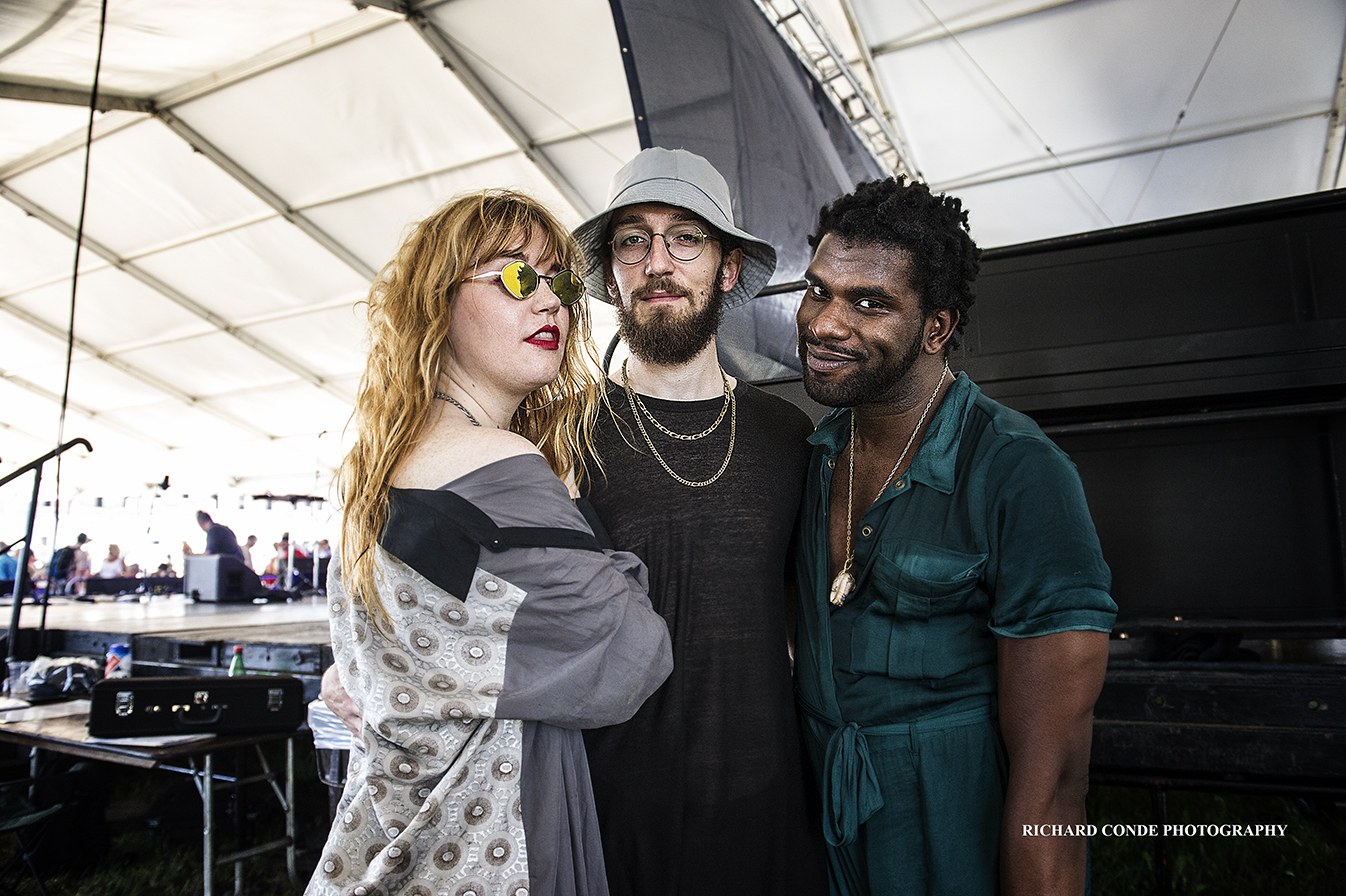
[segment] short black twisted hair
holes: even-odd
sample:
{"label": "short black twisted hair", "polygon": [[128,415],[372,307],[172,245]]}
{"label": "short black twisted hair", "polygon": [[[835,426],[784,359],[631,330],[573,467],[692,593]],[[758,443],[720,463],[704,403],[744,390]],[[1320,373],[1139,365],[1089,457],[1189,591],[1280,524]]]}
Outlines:
{"label": "short black twisted hair", "polygon": [[954,334],[945,350],[958,347],[957,334],[964,330],[975,297],[972,286],[978,274],[981,251],[970,236],[967,213],[958,198],[944,194],[934,195],[927,185],[901,177],[859,183],[853,192],[843,196],[820,209],[817,231],[807,239],[811,248],[816,249],[824,236],[831,234],[846,242],[901,248],[910,255],[911,284],[920,296],[924,315],[951,308],[959,315]]}

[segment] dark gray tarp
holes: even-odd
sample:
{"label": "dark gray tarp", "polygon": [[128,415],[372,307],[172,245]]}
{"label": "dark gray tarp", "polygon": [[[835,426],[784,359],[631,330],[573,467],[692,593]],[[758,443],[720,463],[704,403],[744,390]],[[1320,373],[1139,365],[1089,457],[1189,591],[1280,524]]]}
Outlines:
{"label": "dark gray tarp", "polygon": [[[686,0],[677,4],[648,0],[610,0],[625,60],[642,147],[684,148],[705,156],[725,176],[733,195],[738,225],[775,245],[780,258],[773,283],[798,280],[811,258],[806,238],[816,225],[818,208],[865,180],[881,177],[883,171],[752,0]],[[796,374],[799,370],[794,322],[799,293],[761,298],[726,314],[719,341],[722,360],[731,373],[754,381]]]}

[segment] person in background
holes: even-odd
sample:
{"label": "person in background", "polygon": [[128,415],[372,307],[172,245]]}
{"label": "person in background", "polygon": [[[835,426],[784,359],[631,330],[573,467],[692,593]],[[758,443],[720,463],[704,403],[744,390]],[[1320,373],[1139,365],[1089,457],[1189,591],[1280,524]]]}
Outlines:
{"label": "person in background", "polygon": [[797,321],[804,385],[811,399],[834,408],[816,427],[798,538],[799,623],[795,673],[809,752],[821,787],[833,893],[842,896],[897,894],[1081,894],[1088,890],[1084,836],[1028,836],[1029,826],[1083,829],[1094,704],[1102,687],[1116,606],[1109,596],[1110,579],[1076,468],[1030,419],[986,397],[965,373],[951,374],[948,357],[968,319],[980,257],[960,201],[915,182],[891,178],[865,183],[821,210]]}
{"label": "person in background", "polygon": [[132,577],[139,575],[139,566],[135,564],[128,565],[122,557],[119,546],[111,542],[108,547],[108,556],[102,561],[98,575],[101,578],[109,578]]}
{"label": "person in background", "polygon": [[[241,549],[234,533],[229,527],[214,522],[209,514],[204,511],[197,511],[196,516],[197,523],[206,533],[206,545],[204,553],[232,557],[241,561],[242,557]],[[193,551],[188,543],[184,542],[182,547],[183,555],[191,555]]]}
{"label": "person in background", "polygon": [[289,532],[284,532],[280,541],[273,544],[274,554],[264,573],[276,576],[276,587],[281,588],[286,588],[291,584],[287,580],[287,573],[289,569],[291,551],[294,557],[299,558],[308,556],[301,545],[297,542],[291,544]]}
{"label": "person in background", "polygon": [[58,549],[54,554],[47,570],[48,581],[45,594],[50,595],[62,595],[74,593],[89,573],[90,563],[87,553],[83,550],[83,546],[89,539],[85,533],[79,533],[74,543]]}
{"label": "person in background", "polygon": [[16,558],[10,554],[10,545],[4,542],[0,542],[0,580],[15,580],[18,563]]}
{"label": "person in background", "polygon": [[283,558],[280,550],[281,546],[280,541],[273,544],[273,554],[262,572],[263,575],[275,576],[279,576],[279,571]]}
{"label": "person in background", "polygon": [[250,570],[254,570],[251,549],[257,544],[257,537],[254,535],[248,535],[244,544],[240,546],[240,550],[242,561]]}
{"label": "person in background", "polygon": [[30,594],[34,593],[35,588],[34,583],[45,577],[46,569],[40,560],[30,551],[28,555],[26,581],[24,587],[25,593]]}
{"label": "person in background", "polygon": [[279,543],[276,546],[281,555],[287,556],[292,549],[295,557],[307,557],[308,553],[302,542],[294,541],[292,544],[289,532],[284,532]]}
{"label": "person in background", "polygon": [[324,592],[327,571],[332,555],[332,550],[328,539],[323,538],[313,545],[312,587],[320,592]]}
{"label": "person in background", "polygon": [[[0,592],[0,597],[8,596],[13,594],[13,582],[18,572],[18,558],[11,551],[11,546],[0,541],[0,580],[8,583]],[[39,562],[30,552],[28,556],[27,569],[21,589],[21,594],[30,595],[34,593],[34,587],[33,583],[41,571]]]}
{"label": "person in background", "polygon": [[90,542],[89,536],[82,533],[76,539],[75,552],[72,570],[72,578],[86,578],[91,574],[92,568],[91,559],[84,545]]}
{"label": "person in background", "polygon": [[599,399],[586,361],[594,361],[575,245],[562,225],[536,201],[518,192],[491,190],[455,199],[417,226],[369,291],[369,356],[352,419],[358,437],[338,476],[343,508],[341,549],[327,582],[335,673],[360,717],[346,787],[307,894],[416,893],[605,896],[605,871],[581,729],[625,721],[664,680],[672,667],[669,633],[646,595],[647,572],[634,555],[604,550],[572,496],[588,475],[583,462]]}

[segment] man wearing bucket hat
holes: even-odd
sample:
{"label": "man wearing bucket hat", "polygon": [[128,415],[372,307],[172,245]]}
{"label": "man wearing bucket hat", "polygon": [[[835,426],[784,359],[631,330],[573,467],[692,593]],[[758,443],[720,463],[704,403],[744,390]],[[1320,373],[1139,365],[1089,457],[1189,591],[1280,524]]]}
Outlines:
{"label": "man wearing bucket hat", "polygon": [[792,404],[728,376],[719,364],[715,336],[723,311],[753,299],[775,270],[773,246],[735,226],[728,184],[707,160],[685,150],[645,149],[616,174],[606,208],[574,232],[586,257],[588,293],[614,305],[630,357],[610,374],[594,437],[597,460],[586,493],[616,547],[637,554],[649,567],[651,601],[667,622],[674,641],[674,672],[628,723],[584,732],[612,896],[717,892],[748,894],[822,894],[826,889],[820,837],[809,832],[805,784],[787,648],[787,552],[801,494],[811,422]]}

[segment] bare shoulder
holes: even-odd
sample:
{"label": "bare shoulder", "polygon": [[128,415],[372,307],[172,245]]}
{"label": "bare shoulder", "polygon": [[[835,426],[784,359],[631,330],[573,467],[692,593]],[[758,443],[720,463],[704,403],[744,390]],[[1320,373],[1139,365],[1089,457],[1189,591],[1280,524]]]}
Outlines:
{"label": "bare shoulder", "polygon": [[399,466],[393,477],[392,485],[399,488],[435,489],[485,466],[511,457],[530,455],[542,456],[535,445],[522,436],[508,431],[490,428],[436,427],[428,431],[413,451]]}

